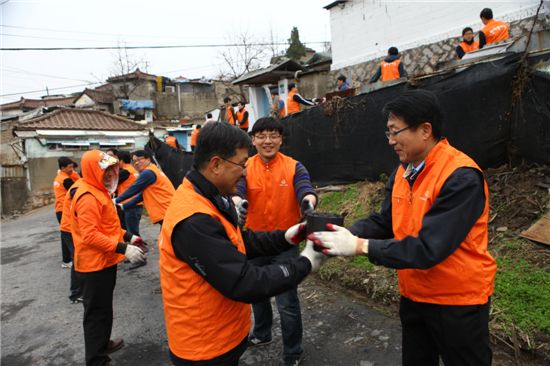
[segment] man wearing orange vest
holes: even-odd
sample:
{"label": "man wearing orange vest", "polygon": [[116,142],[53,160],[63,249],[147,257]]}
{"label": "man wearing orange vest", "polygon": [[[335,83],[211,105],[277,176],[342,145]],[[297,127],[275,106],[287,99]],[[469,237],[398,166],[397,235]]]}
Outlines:
{"label": "man wearing orange vest", "polygon": [[486,45],[506,40],[509,38],[509,25],[505,22],[493,19],[493,13],[491,9],[486,8],[481,11],[480,16],[481,20],[484,25],[482,29],[479,33],[479,48],[482,48]]}
{"label": "man wearing orange vest", "polygon": [[[60,157],[58,160],[58,165],[59,169],[57,175],[54,180],[53,186],[55,202],[54,209],[58,223],[60,223],[62,218],[63,205],[66,193],[73,183],[80,179],[80,175],[74,170],[76,163],[68,157]],[[72,263],[69,246],[67,242],[63,240],[63,236],[61,236],[62,262],[62,268],[71,268]]]}
{"label": "man wearing orange vest", "polygon": [[369,81],[369,83],[374,83],[380,79],[382,82],[389,81],[404,77],[407,77],[407,73],[400,58],[398,49],[395,47],[390,47],[388,50],[388,54],[386,58],[382,61],[375,74]]}
{"label": "man wearing orange vest", "polygon": [[318,99],[310,100],[303,97],[298,93],[298,89],[295,83],[290,83],[288,86],[288,92],[286,106],[287,107],[286,116],[296,113],[300,112],[300,105],[313,106],[318,103]]}
{"label": "man wearing orange vest", "polygon": [[190,143],[191,151],[195,151],[195,150],[197,143],[198,137],[200,133],[201,128],[202,128],[200,124],[198,124],[192,132],[191,135],[190,139]]}
{"label": "man wearing orange vest", "polygon": [[231,125],[235,125],[236,121],[236,117],[233,105],[231,103],[231,99],[229,96],[224,98],[225,110],[225,121]]}
{"label": "man wearing orange vest", "polygon": [[[282,143],[283,127],[280,121],[269,117],[256,120],[252,130],[252,142],[258,153],[248,160],[246,178],[240,180],[238,187],[238,196],[232,198],[238,207],[244,198],[248,203],[245,227],[254,231],[285,230],[298,223],[305,210],[313,209],[317,202],[317,195],[311,184],[309,173],[303,164],[279,152]],[[303,352],[302,345],[303,330],[300,305],[296,286],[288,291],[275,296],[280,317],[283,342],[283,365],[298,365]],[[253,346],[270,343],[272,339],[272,326],[273,318],[270,298],[265,301],[254,303],[252,307],[254,314],[254,326],[249,339],[249,345]],[[299,256],[298,248],[294,247],[280,254],[252,259],[255,265],[279,264]]]}
{"label": "man wearing orange vest", "polygon": [[467,53],[472,52],[479,49],[479,42],[474,40],[474,34],[472,28],[467,27],[463,29],[462,34],[463,39],[461,43],[456,48],[456,52],[459,59],[460,59]]}
{"label": "man wearing orange vest", "polygon": [[245,132],[247,132],[249,127],[249,114],[247,110],[246,112],[245,106],[245,102],[239,100],[238,105],[238,110],[236,114],[237,122],[237,126]]}
{"label": "man wearing orange vest", "polygon": [[[139,176],[139,174],[131,163],[131,156],[129,152],[121,150],[117,152],[117,157],[119,160],[120,167],[119,176],[119,180],[117,190],[117,196],[124,194],[129,187],[133,185]],[[121,221],[122,227],[128,231],[135,235],[140,236],[139,227],[141,218],[143,211],[143,203],[141,202],[132,207],[126,207],[122,215],[124,223]],[[133,197],[131,197],[122,202],[122,204],[130,202]]]}
{"label": "man wearing orange vest", "polygon": [[169,130],[168,135],[167,137],[166,135],[164,142],[173,148],[177,150],[180,150],[180,147],[176,137],[175,137],[173,132]]}
{"label": "man wearing orange vest", "polygon": [[[167,208],[170,203],[175,190],[172,184],[165,174],[161,172],[157,166],[151,163],[152,156],[148,151],[142,150],[138,150],[132,153],[132,163],[139,173],[138,179],[123,193],[113,201],[124,210],[128,208],[133,207],[142,201],[152,223],[161,225]],[[136,197],[126,203],[122,204],[122,202],[134,196]]]}
{"label": "man wearing orange vest", "polygon": [[83,325],[84,331],[86,366],[112,365],[108,354],[119,350],[124,344],[121,338],[110,340],[113,318],[113,294],[116,281],[117,264],[126,258],[132,262],[143,261],[144,257],[142,250],[133,244],[140,242],[141,238],[125,231],[121,228],[115,207],[110,198],[117,188],[119,167],[117,159],[98,150],[91,150],[84,154],[81,162],[83,176],[75,190],[71,190],[72,200],[70,208],[71,222],[71,231],[75,246],[74,265],[82,282],[84,313]]}
{"label": "man wearing orange vest", "polygon": [[387,117],[387,136],[401,163],[391,175],[386,188],[386,195],[381,211],[355,223],[350,230],[331,224],[331,232],[314,233],[308,238],[324,248],[324,253],[336,255],[365,255],[375,264],[397,269],[401,296],[400,315],[402,326],[403,366],[415,365],[438,366],[440,356],[445,365],[490,365],[492,356],[488,327],[490,300],[494,287],[496,264],[488,250],[489,191],[481,170],[471,158],[450,145],[446,138],[441,138],[442,116],[436,95],[430,91],[417,90],[406,92],[386,105],[383,112]]}
{"label": "man wearing orange vest", "polygon": [[166,327],[171,360],[174,365],[237,365],[240,357],[247,347],[247,339],[251,324],[250,303],[263,300],[294,287],[312,271],[320,267],[324,255],[313,250],[312,242],[308,242],[298,258],[293,258],[285,263],[260,266],[253,265],[248,259],[264,255],[273,255],[289,249],[305,238],[305,228],[303,224],[296,224],[289,229],[266,232],[241,231],[234,205],[230,197],[236,193],[237,182],[245,175],[250,139],[246,133],[225,123],[215,123],[204,127],[194,157],[194,169],[189,172],[176,192],[166,213],[159,240],[160,266],[160,275]]}

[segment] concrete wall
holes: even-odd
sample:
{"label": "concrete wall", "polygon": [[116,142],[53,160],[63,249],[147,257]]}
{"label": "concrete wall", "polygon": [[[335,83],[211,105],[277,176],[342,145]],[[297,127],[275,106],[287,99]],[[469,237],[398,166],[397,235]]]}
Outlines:
{"label": "concrete wall", "polygon": [[155,102],[156,106],[156,118],[161,120],[172,119],[179,119],[179,115],[177,95],[176,93],[157,93]]}
{"label": "concrete wall", "polygon": [[510,1],[498,1],[486,3],[438,2],[410,2],[367,0],[348,0],[343,9],[337,6],[330,9],[331,38],[333,70],[365,62],[385,55],[389,46],[395,46],[402,50],[412,49],[427,44],[436,42],[460,35],[463,28],[470,25],[477,33],[482,27],[479,14],[483,7],[488,6],[492,9],[495,19],[501,19],[510,22],[525,18],[535,14],[539,0]]}
{"label": "concrete wall", "polygon": [[[434,71],[440,63],[456,59],[455,47],[460,43],[460,37],[455,37],[405,50],[400,52],[402,61],[410,77],[416,75],[426,74]],[[348,81],[355,87],[359,87],[368,82],[379,66],[385,56],[339,69],[335,69],[333,65],[328,81],[328,90],[333,90],[336,86],[336,79],[339,74],[343,74],[348,77]],[[531,28],[533,22],[532,18],[528,18],[515,21],[510,23],[510,32],[512,37],[516,37],[528,33]],[[541,15],[537,24],[534,30],[545,29],[550,29],[550,18],[546,15]]]}
{"label": "concrete wall", "polygon": [[298,84],[299,92],[302,96],[309,99],[316,98],[324,96],[328,92],[332,90],[328,89],[329,81],[329,72],[320,72],[316,73],[312,73],[300,76]]}
{"label": "concrete wall", "polygon": [[1,181],[2,215],[13,213],[15,211],[22,211],[28,197],[28,194],[26,182],[26,178],[22,177],[23,178],[2,178]]}

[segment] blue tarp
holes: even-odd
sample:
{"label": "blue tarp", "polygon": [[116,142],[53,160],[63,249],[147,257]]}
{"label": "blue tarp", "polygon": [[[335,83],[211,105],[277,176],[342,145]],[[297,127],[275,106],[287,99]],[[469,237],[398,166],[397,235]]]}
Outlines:
{"label": "blue tarp", "polygon": [[120,99],[121,107],[122,109],[129,110],[151,109],[154,109],[154,104],[152,100],[134,100]]}

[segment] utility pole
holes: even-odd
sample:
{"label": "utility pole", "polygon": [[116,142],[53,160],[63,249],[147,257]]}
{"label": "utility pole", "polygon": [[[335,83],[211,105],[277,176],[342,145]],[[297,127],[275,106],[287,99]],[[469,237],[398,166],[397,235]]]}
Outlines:
{"label": "utility pole", "polygon": [[48,86],[46,86],[46,91],[48,97],[49,95],[49,91]]}

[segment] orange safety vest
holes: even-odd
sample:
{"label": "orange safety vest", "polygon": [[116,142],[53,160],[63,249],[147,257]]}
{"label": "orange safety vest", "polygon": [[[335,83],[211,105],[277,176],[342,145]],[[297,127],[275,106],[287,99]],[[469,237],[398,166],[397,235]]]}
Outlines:
{"label": "orange safety vest", "polygon": [[64,188],[63,181],[68,178],[72,179],[75,183],[79,178],[80,180],[80,175],[74,170],[70,176],[64,172],[60,171],[55,178],[53,184],[54,193],[55,201],[55,207],[54,205],[55,212],[63,212],[63,204],[67,190]]}
{"label": "orange safety vest", "polygon": [[487,45],[501,41],[509,39],[509,25],[502,21],[491,19],[485,25],[482,30],[485,36],[486,42]]}
{"label": "orange safety vest", "polygon": [[300,103],[296,102],[293,98],[297,92],[294,88],[294,90],[290,91],[287,97],[287,102],[286,107],[287,105],[287,111],[286,115],[289,115],[300,112]]}
{"label": "orange safety vest", "polygon": [[196,128],[192,131],[190,141],[190,146],[196,146],[197,144],[198,136],[200,132],[200,130]]}
{"label": "orange safety vest", "polygon": [[[181,358],[189,360],[208,360],[224,354],[237,346],[247,335],[251,326],[250,305],[227,298],[196,273],[188,264],[175,256],[171,240],[174,227],[180,222],[197,213],[207,214],[222,224],[229,239],[239,252],[247,254],[240,230],[225,218],[208,199],[197,192],[189,180],[184,179],[174,196],[166,214],[159,238],[160,268],[160,275],[165,321],[169,346],[172,353]],[[195,245],[207,245],[210,243],[204,242]]]}
{"label": "orange safety vest", "polygon": [[176,149],[178,149],[177,140],[175,136],[167,136],[165,139],[165,143],[172,147]]}
{"label": "orange safety vest", "polygon": [[232,106],[230,105],[231,106],[226,106],[226,119],[229,124],[234,125],[235,125],[234,110]]}
{"label": "orange safety vest", "polygon": [[[71,226],[70,231],[73,237],[75,253],[74,254],[74,262],[75,270],[79,272],[95,272],[112,266],[124,260],[124,255],[115,252],[117,244],[124,241],[123,237],[124,233],[121,227],[117,212],[111,198],[107,192],[102,191],[82,180],[80,181],[70,206]],[[106,251],[102,248],[97,247],[85,241],[79,223],[82,213],[76,212],[76,206],[79,198],[86,194],[92,194],[100,208],[100,221],[94,224],[94,229],[98,231],[112,241],[113,246],[111,250]]]}
{"label": "orange safety vest", "polygon": [[158,167],[153,164],[151,164],[146,168],[154,172],[157,178],[155,182],[147,187],[142,193],[144,205],[148,213],[152,223],[156,223],[162,220],[175,192],[175,190],[171,182],[164,173],[162,173]]}
{"label": "orange safety vest", "polygon": [[294,179],[297,161],[279,152],[271,162],[267,163],[263,162],[258,154],[248,160],[246,180],[247,190],[247,198],[250,203],[245,226],[255,231],[285,230],[299,222],[301,215],[293,183]]}
{"label": "orange safety vest", "polygon": [[381,66],[381,81],[387,81],[394,80],[400,78],[399,67],[401,60],[397,59],[391,62],[382,61]]}
{"label": "orange safety vest", "polygon": [[460,46],[465,53],[468,53],[479,49],[479,42],[477,41],[472,42],[472,44],[469,44],[463,41],[460,44]]}
{"label": "orange safety vest", "polygon": [[65,196],[62,211],[62,217],[60,223],[60,231],[67,232],[71,232],[72,221],[71,210],[71,206],[72,198],[69,192],[74,188],[78,188],[83,180],[80,179],[75,182],[67,192]]}
{"label": "orange safety vest", "polygon": [[[419,302],[447,305],[474,305],[485,304],[493,292],[496,269],[496,263],[488,251],[488,187],[484,181],[485,208],[464,240],[454,252],[442,262],[426,270],[416,269],[406,269],[398,270],[399,286],[401,294],[408,299]],[[474,161],[465,154],[454,148],[444,139],[431,150],[425,161],[425,166],[416,179],[411,190],[409,183],[403,176],[405,170],[402,165],[397,169],[392,194],[392,223],[395,240],[402,240],[408,236],[417,236],[422,227],[423,218],[437,198],[448,177],[459,168],[468,167],[480,170]]]}
{"label": "orange safety vest", "polygon": [[[243,117],[246,110],[244,107],[242,110],[238,110],[236,114],[237,116],[237,120],[240,121],[241,121]],[[239,128],[244,129],[248,129],[249,124],[248,121],[248,117],[245,122],[244,120],[241,124],[240,122]]]}
{"label": "orange safety vest", "polygon": [[[122,167],[122,169],[126,169],[129,173],[129,177],[123,182],[119,184],[117,188],[117,192],[119,196],[123,194],[137,179],[139,176],[139,174],[131,164],[128,164],[124,163]],[[134,198],[136,196],[128,198],[128,199],[120,203],[122,203],[122,204],[127,202]],[[142,201],[135,206],[143,205]]]}

